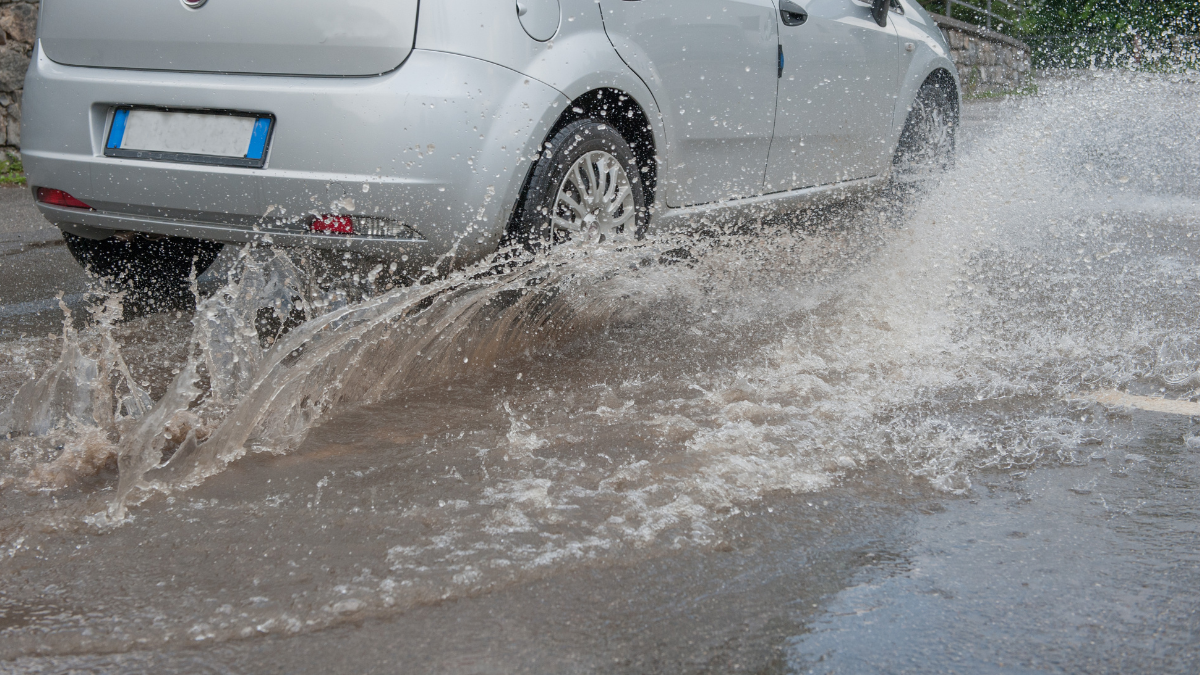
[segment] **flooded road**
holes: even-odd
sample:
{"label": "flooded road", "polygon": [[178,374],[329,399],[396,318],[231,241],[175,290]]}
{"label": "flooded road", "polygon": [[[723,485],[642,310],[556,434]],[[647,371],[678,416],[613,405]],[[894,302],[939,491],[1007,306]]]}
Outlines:
{"label": "flooded road", "polygon": [[0,375],[5,437],[0,446],[0,669],[10,672],[783,672],[1195,672],[1200,663],[1200,536],[1196,496],[1200,465],[1200,84],[1193,76],[1110,73],[1046,84],[1038,98],[968,104],[958,167],[923,190],[897,190],[767,223],[699,223],[697,234],[660,234],[636,245],[559,248],[524,266],[473,269],[422,285],[388,288],[382,277],[360,273],[361,302],[313,284],[303,265],[265,251],[225,250],[198,308],[123,320],[116,300],[91,291],[59,245],[5,243]]}

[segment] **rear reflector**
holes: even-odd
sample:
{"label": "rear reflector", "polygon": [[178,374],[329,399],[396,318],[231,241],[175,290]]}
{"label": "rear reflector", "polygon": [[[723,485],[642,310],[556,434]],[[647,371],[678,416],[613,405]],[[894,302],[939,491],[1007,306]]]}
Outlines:
{"label": "rear reflector", "polygon": [[354,234],[354,224],[351,216],[337,215],[327,215],[316,218],[311,224],[310,231],[328,234]]}
{"label": "rear reflector", "polygon": [[92,208],[87,204],[77,199],[68,193],[64,191],[56,189],[40,187],[36,189],[36,197],[38,202],[56,206],[91,210]]}
{"label": "rear reflector", "polygon": [[398,221],[373,217],[340,215],[325,215],[314,218],[308,227],[313,233],[354,235],[360,237],[398,239],[421,241],[425,238],[408,226]]}

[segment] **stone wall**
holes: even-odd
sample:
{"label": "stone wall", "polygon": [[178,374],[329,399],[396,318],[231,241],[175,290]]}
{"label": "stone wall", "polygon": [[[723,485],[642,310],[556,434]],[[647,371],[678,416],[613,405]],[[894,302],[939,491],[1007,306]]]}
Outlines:
{"label": "stone wall", "polygon": [[9,150],[16,150],[20,144],[20,102],[24,79],[35,39],[39,3],[19,0],[0,0],[0,71],[0,146]]}
{"label": "stone wall", "polygon": [[1033,83],[1030,47],[1019,40],[975,25],[933,13],[932,17],[946,37],[951,48],[952,58],[958,68],[964,95],[1013,92],[1027,90]]}

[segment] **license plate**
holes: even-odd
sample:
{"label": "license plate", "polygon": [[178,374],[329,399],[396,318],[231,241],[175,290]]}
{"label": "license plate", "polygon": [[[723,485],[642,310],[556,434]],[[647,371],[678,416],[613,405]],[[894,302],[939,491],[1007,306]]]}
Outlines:
{"label": "license plate", "polygon": [[272,116],[246,113],[219,113],[127,107],[117,107],[114,112],[104,151],[105,156],[149,160],[261,168],[264,164],[273,124]]}

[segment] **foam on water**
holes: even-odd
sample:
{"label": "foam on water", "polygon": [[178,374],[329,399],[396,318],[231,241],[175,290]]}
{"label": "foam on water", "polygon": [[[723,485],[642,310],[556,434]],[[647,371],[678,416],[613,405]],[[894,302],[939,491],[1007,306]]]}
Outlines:
{"label": "foam on water", "polygon": [[[117,462],[117,488],[70,512],[99,527],[121,524],[156,494],[180,496],[250,453],[296,454],[316,428],[337,428],[346,415],[443,384],[492,383],[473,393],[484,411],[482,423],[445,413],[445,426],[464,430],[441,439],[445,470],[397,497],[387,517],[393,540],[370,569],[330,584],[302,607],[275,597],[241,619],[215,617],[196,633],[203,638],[318,628],[352,616],[472,593],[568,564],[687,545],[714,545],[727,521],[771,492],[816,492],[872,469],[903,472],[948,493],[965,493],[981,470],[1026,470],[1040,462],[1078,462],[1106,430],[1103,407],[1085,394],[1096,388],[1146,390],[1194,400],[1200,393],[1200,328],[1195,321],[1200,274],[1195,255],[1168,242],[1193,239],[1199,220],[1200,118],[1194,114],[1200,89],[1191,77],[1111,73],[1044,86],[1040,97],[1004,107],[1004,116],[939,183],[902,201],[889,194],[767,225],[708,223],[703,235],[663,234],[636,245],[563,247],[516,267],[481,265],[429,283],[381,291],[352,304],[318,291],[284,255],[247,251],[217,294],[201,301],[175,376],[151,406],[126,365],[103,317],[79,335],[65,328],[61,359],[19,392],[2,420],[9,432],[4,485],[47,490]],[[310,496],[270,497],[312,510],[335,499],[330,482],[352,491],[358,477],[329,474]],[[309,319],[284,334],[261,327],[264,306],[283,318],[301,312]]]}

